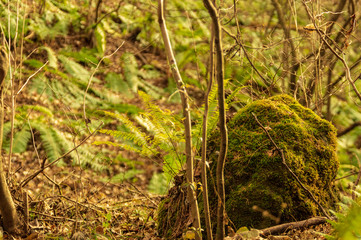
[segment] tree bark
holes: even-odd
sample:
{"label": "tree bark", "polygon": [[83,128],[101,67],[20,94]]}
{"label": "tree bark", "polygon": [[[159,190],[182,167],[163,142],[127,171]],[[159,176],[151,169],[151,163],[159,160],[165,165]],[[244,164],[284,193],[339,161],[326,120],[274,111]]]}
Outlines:
{"label": "tree bark", "polygon": [[0,52],[0,94],[1,100],[0,131],[0,156],[1,156],[0,161],[0,210],[3,220],[3,224],[4,230],[10,233],[14,233],[16,230],[18,222],[18,218],[15,206],[10,192],[7,184],[4,171],[2,154],[1,154],[2,150],[3,135],[4,115],[3,87],[8,68],[9,65],[8,62],[7,54],[4,48],[1,47]]}
{"label": "tree bark", "polygon": [[209,81],[205,98],[204,102],[205,102],[203,119],[202,146],[202,150],[201,157],[202,155],[201,168],[202,186],[203,192],[203,196],[204,212],[206,228],[207,236],[207,240],[213,240],[212,226],[210,216],[209,204],[208,195],[207,170],[207,131],[209,104],[209,96],[213,83],[215,71],[215,61],[214,56],[215,58],[214,47],[214,26],[212,25],[211,33],[210,50],[210,62],[209,66],[210,72],[209,77]]}
{"label": "tree bark", "polygon": [[208,11],[211,17],[215,32],[215,37],[216,61],[216,75],[218,87],[218,97],[219,119],[219,125],[221,136],[221,143],[220,150],[217,162],[216,177],[217,192],[218,196],[217,219],[217,225],[216,240],[223,240],[225,236],[225,199],[224,176],[224,168],[228,146],[228,136],[226,124],[226,117],[224,83],[224,62],[222,45],[221,26],[219,18],[218,12],[213,3],[209,0],[203,0],[204,4]]}
{"label": "tree bark", "polygon": [[181,97],[182,107],[184,120],[185,134],[186,147],[185,151],[186,157],[186,177],[188,186],[187,187],[187,197],[190,204],[191,211],[191,215],[193,219],[193,226],[196,230],[196,240],[201,239],[201,229],[197,198],[196,197],[195,190],[196,188],[194,182],[194,169],[192,143],[191,128],[191,124],[190,107],[188,103],[188,97],[184,82],[182,80],[173,52],[167,30],[164,18],[164,5],[163,0],[158,0],[158,21],[161,29],[163,41],[164,41],[166,53],[168,60],[170,66],[179,92]]}

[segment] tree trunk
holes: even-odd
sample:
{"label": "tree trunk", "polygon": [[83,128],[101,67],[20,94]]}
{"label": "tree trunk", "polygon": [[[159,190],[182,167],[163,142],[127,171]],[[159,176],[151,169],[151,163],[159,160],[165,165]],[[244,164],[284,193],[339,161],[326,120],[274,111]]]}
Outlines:
{"label": "tree trunk", "polygon": [[13,200],[7,184],[4,171],[2,154],[1,154],[2,150],[3,135],[4,115],[3,87],[9,64],[8,63],[7,53],[6,53],[5,49],[1,47],[0,50],[0,94],[1,100],[0,131],[0,156],[1,156],[0,161],[0,210],[3,220],[3,226],[5,231],[12,233],[16,230],[18,222],[18,218]]}

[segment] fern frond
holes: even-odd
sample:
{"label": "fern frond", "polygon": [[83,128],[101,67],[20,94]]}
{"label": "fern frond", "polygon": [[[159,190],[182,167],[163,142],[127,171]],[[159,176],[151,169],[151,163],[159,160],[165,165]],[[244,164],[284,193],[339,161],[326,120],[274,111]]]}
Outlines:
{"label": "fern frond", "polygon": [[58,62],[55,52],[50,47],[42,46],[43,47],[39,47],[39,49],[42,49],[46,51],[48,55],[48,59],[49,63],[48,66],[53,68],[56,69],[58,68]]}
{"label": "fern frond", "polygon": [[54,116],[52,110],[51,110],[48,108],[44,106],[36,105],[22,105],[22,106],[17,108],[17,110],[21,110],[19,111],[25,110],[36,111],[44,114],[51,118]]}
{"label": "fern frond", "polygon": [[29,128],[28,126],[24,126],[20,131],[15,133],[13,141],[13,153],[22,153],[26,151],[27,147],[31,137],[31,133]]}
{"label": "fern frond", "polygon": [[40,134],[40,137],[43,143],[44,148],[48,158],[50,162],[54,161],[55,160],[64,153],[61,145],[58,140],[59,140],[56,135],[56,130],[39,122],[32,122],[31,124],[33,128],[37,130]]}
{"label": "fern frond", "polygon": [[124,79],[126,80],[131,90],[135,93],[138,91],[138,87],[140,82],[137,75],[138,75],[138,65],[136,59],[134,55],[130,53],[125,53],[122,55],[123,67]]}
{"label": "fern frond", "polygon": [[137,142],[135,143],[141,146],[147,146],[149,141],[150,141],[150,137],[145,134],[141,129],[136,126],[135,125],[129,118],[124,115],[110,112],[106,111],[103,111],[103,113],[111,117],[115,118],[121,122],[129,129],[132,134],[130,135],[126,135],[126,134],[123,136],[133,138],[132,141],[133,141]]}
{"label": "fern frond", "polygon": [[116,143],[111,141],[95,141],[91,144],[96,145],[105,145],[103,144],[110,146],[119,147],[125,150],[131,151],[137,153],[141,153],[141,150],[138,149],[129,145],[120,143]]}

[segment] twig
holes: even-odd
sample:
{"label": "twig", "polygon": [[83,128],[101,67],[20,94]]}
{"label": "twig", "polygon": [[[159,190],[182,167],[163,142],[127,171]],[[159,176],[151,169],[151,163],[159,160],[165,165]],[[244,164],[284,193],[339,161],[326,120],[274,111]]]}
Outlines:
{"label": "twig", "polygon": [[359,126],[361,126],[361,121],[356,121],[358,122],[355,122],[346,128],[342,130],[338,130],[337,133],[337,137],[340,137],[348,133],[354,129],[355,128]]}
{"label": "twig", "polygon": [[214,46],[215,42],[214,35],[215,35],[214,30],[214,26],[212,23],[211,32],[210,48],[209,75],[209,79],[204,101],[203,125],[202,128],[202,136],[201,167],[201,175],[202,185],[203,191],[202,191],[204,207],[204,214],[206,227],[207,237],[208,240],[213,240],[212,225],[210,217],[209,200],[208,192],[207,165],[207,131],[208,123],[209,101],[209,97],[212,87],[214,79],[215,73],[215,59]]}
{"label": "twig", "polygon": [[[60,220],[67,221],[75,222],[76,220],[70,218],[64,217],[55,216],[39,212],[30,210],[30,212],[36,214],[40,215],[54,219]],[[46,219],[40,219],[43,221]],[[83,222],[85,221],[80,221]]]}
{"label": "twig", "polygon": [[28,194],[25,190],[23,193],[23,198],[24,214],[25,224],[24,229],[25,227],[25,233],[28,233],[29,229],[29,209]]}
{"label": "twig", "polygon": [[278,0],[272,0],[273,5],[276,10],[278,17],[279,24],[280,24],[283,30],[285,37],[287,40],[290,46],[291,50],[292,68],[290,74],[290,80],[289,87],[292,94],[296,94],[297,88],[297,68],[298,70],[297,60],[298,56],[297,55],[297,50],[293,41],[290,30],[287,26],[286,24],[286,20],[281,6]]}
{"label": "twig", "polygon": [[31,79],[32,78],[38,73],[47,65],[49,61],[46,61],[40,68],[28,77],[26,81],[22,86],[17,92],[15,95],[16,96],[21,92]]}
{"label": "twig", "polygon": [[221,29],[228,35],[233,38],[242,49],[246,58],[259,77],[261,78],[264,84],[268,85],[268,81],[264,78],[257,68],[253,63],[250,58],[248,52],[245,48],[243,44],[238,38],[239,37],[235,36],[224,28]]}
{"label": "twig", "polygon": [[303,1],[303,5],[305,6],[306,11],[308,15],[312,21],[314,25],[317,32],[321,38],[322,40],[333,54],[341,61],[345,68],[345,74],[346,78],[352,87],[358,98],[361,102],[361,95],[352,79],[350,69],[344,57],[344,55],[342,56],[336,52],[336,50],[332,48],[328,41],[325,38],[325,34],[322,33],[318,26],[317,26],[314,18],[310,12],[310,11],[305,1]]}
{"label": "twig", "polygon": [[83,115],[84,121],[86,125],[89,132],[90,134],[91,132],[88,125],[89,120],[86,116],[86,109],[85,102],[86,96],[93,78],[100,65],[105,58],[109,58],[113,55],[123,46],[124,42],[124,40],[119,47],[112,53],[108,55],[102,57],[96,66],[96,67],[92,73],[88,81],[88,83],[86,89],[84,93],[83,100]]}
{"label": "twig", "polygon": [[355,192],[356,188],[360,181],[361,177],[361,164],[360,160],[356,154],[355,155],[356,159],[357,158],[359,165],[359,169],[357,178],[352,188],[352,199],[354,200],[356,199],[356,195]]}
{"label": "twig", "polygon": [[33,130],[31,126],[29,118],[28,119],[27,118],[29,127],[32,137],[32,138],[34,150],[36,154],[37,158],[39,162],[40,165],[41,161],[38,151],[36,144]]}
{"label": "twig", "polygon": [[[80,142],[79,144],[50,163],[49,163],[38,170],[36,171],[25,179],[19,184],[18,188],[24,187],[27,183],[33,179],[42,172],[49,167],[53,165],[63,158],[65,157],[78,148],[83,144],[97,132],[103,124],[103,122],[97,127],[98,128]],[[46,158],[45,160],[47,160]]]}
{"label": "twig", "polygon": [[263,130],[265,132],[272,143],[281,156],[282,160],[282,163],[287,169],[302,188],[303,189],[306,191],[311,198],[319,207],[325,216],[329,219],[331,219],[327,212],[326,211],[323,207],[316,199],[313,195],[303,184],[294,172],[291,170],[286,162],[284,155],[283,149],[279,148],[277,144],[275,143],[273,139],[270,135],[268,131],[259,121],[256,115],[252,112],[252,114],[254,117],[256,121]]}
{"label": "twig", "polygon": [[224,88],[224,62],[222,40],[222,30],[219,13],[215,5],[209,0],[203,0],[204,5],[208,11],[211,18],[214,29],[216,57],[216,78],[218,86],[218,99],[219,121],[219,129],[221,137],[220,148],[218,157],[217,161],[216,174],[216,181],[218,195],[217,216],[217,221],[216,240],[223,240],[225,236],[225,217],[226,213],[225,208],[225,192],[224,169],[228,148],[228,135],[226,121],[225,91]]}

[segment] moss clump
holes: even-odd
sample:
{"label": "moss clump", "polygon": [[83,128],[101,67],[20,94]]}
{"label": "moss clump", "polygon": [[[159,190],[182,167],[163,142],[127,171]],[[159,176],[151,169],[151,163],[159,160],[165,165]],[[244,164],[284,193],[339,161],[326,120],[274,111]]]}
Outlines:
{"label": "moss clump", "polygon": [[[323,214],[317,205],[299,185],[282,163],[282,158],[263,130],[256,121],[252,113],[256,115],[261,124],[268,129],[269,134],[279,148],[283,149],[286,163],[298,177],[303,184],[326,210],[332,208],[337,198],[334,183],[339,163],[336,156],[336,130],[330,123],[322,119],[309,109],[302,106],[289,95],[280,95],[268,99],[256,101],[241,109],[228,123],[229,145],[225,167],[226,213],[233,224],[228,224],[237,228],[245,226],[261,229],[276,224],[275,220],[279,217],[279,223],[300,220]],[[172,188],[158,210],[158,229],[160,234],[167,239],[176,239],[191,223],[189,219],[189,207],[185,198],[184,178]],[[208,173],[212,222],[216,223],[216,195],[213,191],[216,165],[220,143],[220,131],[214,131],[210,136],[208,142],[208,155],[211,166],[211,174]],[[202,212],[202,199],[199,199],[199,207]]]}
{"label": "moss clump", "polygon": [[[256,121],[252,113],[256,115],[261,124],[267,128],[270,135],[275,142],[284,152],[285,159],[288,165],[306,187],[323,207],[328,209],[333,207],[336,199],[335,189],[333,184],[338,168],[339,163],[336,156],[336,131],[332,124],[322,119],[309,109],[302,106],[289,95],[279,95],[268,99],[255,101],[239,111],[228,124],[229,136],[229,145],[225,169],[226,205],[227,215],[236,227],[249,226],[256,228],[262,228],[277,224],[274,218],[279,218],[281,222],[300,220],[313,216],[323,214],[317,205],[299,185],[282,163],[281,157],[267,135]],[[212,163],[213,175],[215,175],[215,164],[220,143],[220,133],[216,132],[210,136],[208,146],[209,156]],[[271,215],[265,216],[265,210]]]}

